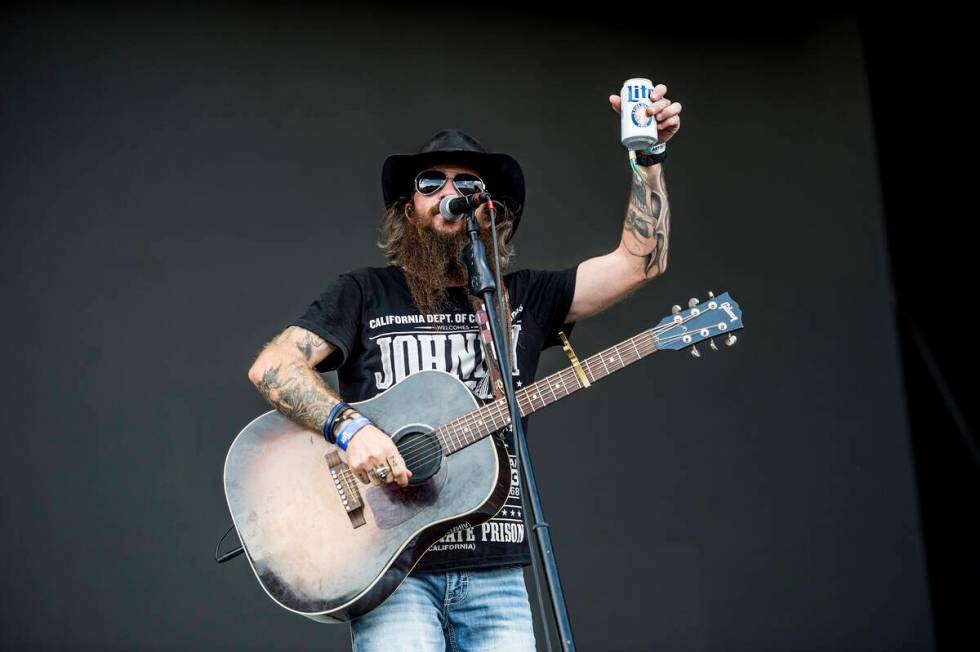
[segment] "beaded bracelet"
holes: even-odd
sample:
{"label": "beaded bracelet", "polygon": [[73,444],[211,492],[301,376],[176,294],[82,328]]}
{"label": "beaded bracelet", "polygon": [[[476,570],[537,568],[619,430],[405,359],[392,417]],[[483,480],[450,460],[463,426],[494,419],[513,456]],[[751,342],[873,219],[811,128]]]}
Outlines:
{"label": "beaded bracelet", "polygon": [[353,436],[363,427],[372,423],[367,417],[361,416],[357,416],[345,424],[337,436],[336,443],[342,450],[346,450],[349,443]]}
{"label": "beaded bracelet", "polygon": [[332,436],[332,431],[333,421],[340,412],[341,408],[350,407],[346,402],[341,401],[341,402],[335,405],[330,411],[323,427],[324,438],[330,443],[335,443],[335,440]]}

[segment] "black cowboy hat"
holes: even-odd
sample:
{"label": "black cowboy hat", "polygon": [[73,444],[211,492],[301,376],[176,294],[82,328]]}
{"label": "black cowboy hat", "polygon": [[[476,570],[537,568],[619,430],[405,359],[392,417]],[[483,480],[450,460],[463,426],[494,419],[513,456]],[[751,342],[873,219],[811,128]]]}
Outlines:
{"label": "black cowboy hat", "polygon": [[502,153],[490,153],[473,137],[459,129],[448,129],[437,132],[420,149],[416,154],[395,154],[386,158],[383,165],[382,176],[383,197],[386,208],[402,197],[410,197],[413,193],[415,176],[428,166],[436,164],[460,164],[473,169],[480,173],[494,202],[503,202],[514,212],[513,227],[508,242],[516,232],[524,207],[525,192],[524,177],[519,164],[513,157]]}

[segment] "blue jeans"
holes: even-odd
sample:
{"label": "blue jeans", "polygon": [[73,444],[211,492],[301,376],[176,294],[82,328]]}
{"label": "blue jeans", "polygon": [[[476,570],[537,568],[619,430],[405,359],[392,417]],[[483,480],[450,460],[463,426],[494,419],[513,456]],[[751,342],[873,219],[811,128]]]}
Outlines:
{"label": "blue jeans", "polygon": [[530,608],[522,569],[519,565],[499,568],[430,573],[409,576],[385,602],[365,615],[350,622],[353,652],[424,652],[448,650],[452,652],[534,652],[535,645]]}

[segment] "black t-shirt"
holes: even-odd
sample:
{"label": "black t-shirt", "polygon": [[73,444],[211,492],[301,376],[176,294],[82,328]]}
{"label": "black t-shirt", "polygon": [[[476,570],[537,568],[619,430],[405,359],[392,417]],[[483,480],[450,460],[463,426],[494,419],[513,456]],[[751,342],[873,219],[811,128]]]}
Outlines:
{"label": "black t-shirt", "polygon": [[[449,288],[455,308],[442,315],[422,315],[413,302],[402,268],[391,265],[384,267],[363,267],[335,277],[301,317],[291,323],[315,333],[338,348],[315,367],[320,372],[337,369],[341,398],[350,403],[368,400],[411,374],[424,369],[438,369],[455,375],[468,386],[482,405],[493,399],[483,356],[477,323],[465,287]],[[569,337],[575,323],[564,324],[574,296],[577,266],[561,270],[518,270],[504,275],[512,313],[512,343],[516,351],[515,390],[534,381],[541,349],[562,344],[557,334],[560,329]],[[531,564],[523,517],[523,507],[511,428],[503,431],[512,466],[511,496],[496,517],[480,525],[443,536],[422,558],[415,570],[424,571]],[[521,419],[527,433],[527,417]]]}

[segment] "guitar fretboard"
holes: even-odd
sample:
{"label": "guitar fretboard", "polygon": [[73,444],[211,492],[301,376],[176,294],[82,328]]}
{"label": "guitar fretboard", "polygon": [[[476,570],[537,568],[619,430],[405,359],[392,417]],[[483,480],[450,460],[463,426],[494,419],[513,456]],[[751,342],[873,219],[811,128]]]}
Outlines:
{"label": "guitar fretboard", "polygon": [[[435,430],[445,454],[451,454],[501,429],[511,422],[506,399],[502,397],[476,410],[444,424]],[[599,352],[580,362],[588,382],[593,383],[657,351],[652,331],[646,330],[614,346]],[[515,392],[522,418],[569,395],[584,387],[574,367],[569,366]]]}

